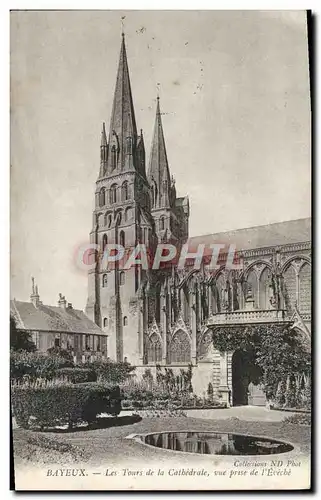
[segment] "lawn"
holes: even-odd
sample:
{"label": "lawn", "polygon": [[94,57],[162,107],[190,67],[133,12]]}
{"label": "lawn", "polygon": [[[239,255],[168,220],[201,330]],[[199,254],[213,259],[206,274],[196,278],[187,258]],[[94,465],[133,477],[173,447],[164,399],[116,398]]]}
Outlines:
{"label": "lawn", "polygon": [[[101,418],[98,425],[87,428],[79,428],[72,431],[38,432],[21,429],[13,429],[13,439],[15,466],[31,465],[46,466],[57,464],[64,466],[81,463],[90,466],[105,464],[109,466],[118,465],[126,460],[135,463],[145,461],[149,464],[156,463],[162,460],[174,460],[182,464],[186,464],[191,456],[150,448],[129,439],[124,439],[130,434],[164,431],[202,431],[215,431],[245,433],[260,436],[265,436],[288,441],[296,445],[299,452],[308,455],[310,448],[310,427],[282,422],[245,421],[234,418],[211,420],[205,420],[198,418],[180,417],[172,418],[142,418],[131,416],[122,416],[115,418]],[[209,459],[209,456],[196,456],[196,460]]]}

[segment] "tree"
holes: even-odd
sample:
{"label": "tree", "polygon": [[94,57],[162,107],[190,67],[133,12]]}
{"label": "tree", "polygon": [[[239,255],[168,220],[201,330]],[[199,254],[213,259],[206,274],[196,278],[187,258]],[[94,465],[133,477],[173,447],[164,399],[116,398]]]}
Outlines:
{"label": "tree", "polygon": [[71,353],[69,351],[58,346],[54,346],[48,349],[47,348],[47,353],[52,356],[57,356],[73,363],[73,357]]}
{"label": "tree", "polygon": [[10,346],[12,350],[17,351],[22,351],[33,352],[37,350],[35,345],[31,338],[30,332],[25,330],[18,330],[16,326],[16,322],[13,316],[10,316]]}

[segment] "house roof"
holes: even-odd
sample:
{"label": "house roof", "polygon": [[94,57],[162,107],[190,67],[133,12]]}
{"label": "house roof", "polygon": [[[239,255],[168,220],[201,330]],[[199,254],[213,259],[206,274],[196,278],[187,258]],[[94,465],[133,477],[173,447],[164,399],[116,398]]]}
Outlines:
{"label": "house roof", "polygon": [[284,245],[296,243],[306,242],[311,240],[311,218],[299,219],[259,226],[200,236],[190,238],[189,243],[193,246],[202,243],[206,245],[213,244],[222,244],[229,245],[234,244],[237,251]]}
{"label": "house roof", "polygon": [[18,329],[35,330],[77,333],[104,335],[101,329],[85,315],[83,311],[71,308],[66,308],[54,306],[40,305],[36,307],[30,302],[26,302],[11,300],[11,313],[16,319]]}

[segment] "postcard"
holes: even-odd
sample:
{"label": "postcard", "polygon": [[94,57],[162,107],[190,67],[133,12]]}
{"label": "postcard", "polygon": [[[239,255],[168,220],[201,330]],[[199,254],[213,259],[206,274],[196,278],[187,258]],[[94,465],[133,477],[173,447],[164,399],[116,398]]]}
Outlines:
{"label": "postcard", "polygon": [[308,490],[311,486],[310,446],[311,412],[311,120],[310,83],[311,15],[305,11],[171,11],[17,10],[11,12],[11,239],[10,380],[14,487],[17,491],[258,490]]}

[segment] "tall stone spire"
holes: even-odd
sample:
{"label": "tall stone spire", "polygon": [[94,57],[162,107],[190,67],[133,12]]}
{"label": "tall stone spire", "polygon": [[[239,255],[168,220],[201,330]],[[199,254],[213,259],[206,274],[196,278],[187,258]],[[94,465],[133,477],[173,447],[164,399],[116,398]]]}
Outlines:
{"label": "tall stone spire", "polygon": [[107,165],[108,173],[112,173],[115,169],[120,170],[135,168],[135,150],[137,139],[137,131],[129,75],[124,35],[122,32],[122,38],[120,56],[114,96],[112,112],[110,124],[109,141],[109,151]]}
{"label": "tall stone spire", "polygon": [[166,151],[165,143],[160,110],[159,97],[157,97],[157,105],[153,139],[151,149],[148,174],[148,180],[153,190],[153,208],[163,208],[168,206],[170,198],[170,190],[171,186],[169,169]]}

